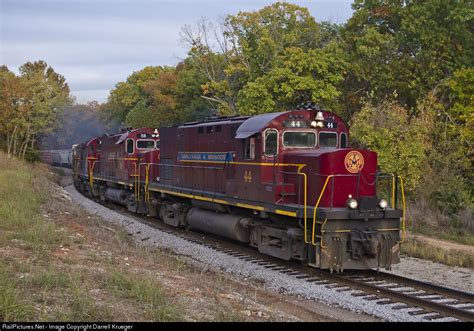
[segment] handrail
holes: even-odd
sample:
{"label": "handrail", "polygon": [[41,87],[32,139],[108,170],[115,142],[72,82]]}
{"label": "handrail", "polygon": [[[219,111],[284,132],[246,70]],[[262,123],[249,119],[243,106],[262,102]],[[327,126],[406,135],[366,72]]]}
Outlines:
{"label": "handrail", "polygon": [[96,161],[97,160],[88,160],[89,162],[89,181],[91,190],[91,194],[93,190],[94,177],[93,179],[93,172]]}
{"label": "handrail", "polygon": [[327,246],[324,246],[323,243],[323,237],[324,237],[323,233],[325,233],[324,228],[328,220],[327,217],[322,224],[321,229],[321,240],[320,245],[321,249],[327,248]]}
{"label": "handrail", "polygon": [[405,241],[406,231],[405,223],[406,221],[406,204],[404,190],[403,178],[401,176],[397,176],[400,178],[400,185],[402,197],[402,207],[403,205],[402,214],[402,240],[399,242],[401,243]]}
{"label": "handrail", "polygon": [[[304,179],[304,195],[303,199],[304,203],[304,214],[305,236],[305,243],[309,243],[307,240],[306,228],[307,226],[307,177],[306,173],[302,172],[300,172],[303,167],[301,167],[300,169],[299,167],[297,174],[302,175]],[[298,194],[299,192],[299,186],[298,188]]]}
{"label": "handrail", "polygon": [[[333,175],[328,175],[328,176],[322,189],[318,199],[314,207],[313,214],[313,220],[312,235],[311,242],[315,247],[317,243],[314,241],[315,236],[315,231],[316,219],[316,215],[317,207],[318,207],[326,188],[329,181],[329,179],[333,178],[335,176]],[[306,223],[305,226],[305,237],[307,233],[306,228]]]}
{"label": "handrail", "polygon": [[393,173],[389,173],[392,175],[392,200],[391,198],[392,202],[392,208],[395,209],[395,194],[396,182],[395,175]]}

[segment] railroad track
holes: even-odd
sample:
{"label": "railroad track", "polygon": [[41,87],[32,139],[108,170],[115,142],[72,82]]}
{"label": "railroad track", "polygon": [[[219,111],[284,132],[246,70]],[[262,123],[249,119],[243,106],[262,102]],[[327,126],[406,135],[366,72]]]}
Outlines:
{"label": "railroad track", "polygon": [[460,321],[474,321],[474,294],[460,291],[408,278],[374,270],[358,271],[351,271],[340,274],[335,274],[307,267],[296,262],[280,260],[260,253],[250,247],[214,235],[198,233],[172,227],[160,222],[156,222],[128,211],[120,206],[108,204],[95,200],[99,204],[127,216],[132,217],[137,221],[190,242],[201,245],[220,252],[278,272],[286,274],[307,282],[327,287],[339,292],[352,291],[351,295],[358,300],[374,301],[381,305],[392,305],[391,309],[397,310],[402,309],[409,309],[408,314],[417,315],[428,321],[450,317]]}

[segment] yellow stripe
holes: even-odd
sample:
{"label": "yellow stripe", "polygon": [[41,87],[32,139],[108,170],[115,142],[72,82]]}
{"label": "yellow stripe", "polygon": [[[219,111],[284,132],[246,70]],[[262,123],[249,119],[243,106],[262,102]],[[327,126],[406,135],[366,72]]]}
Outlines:
{"label": "yellow stripe", "polygon": [[278,214],[289,216],[296,217],[297,213],[295,212],[291,212],[277,209],[277,210],[274,211]]}
{"label": "yellow stripe", "polygon": [[[210,198],[188,194],[176,192],[172,191],[149,188],[150,191],[152,191],[164,193],[193,199],[206,201],[224,204],[234,205],[238,207],[249,209],[262,211],[266,209],[262,206],[258,206],[240,203],[233,204],[229,202],[223,200]],[[296,217],[296,213],[288,212],[280,210],[281,214]]]}
{"label": "yellow stripe", "polygon": [[179,160],[179,162],[203,163],[221,164],[223,163],[239,165],[246,165],[267,166],[292,166],[299,167],[300,169],[307,165],[306,164],[302,164],[282,163],[268,163],[248,162],[233,162],[235,161],[227,162],[223,161],[219,162],[213,161],[191,160]]}
{"label": "yellow stripe", "polygon": [[265,208],[260,206],[255,206],[246,204],[238,203],[237,202],[236,206],[249,209],[258,210],[262,211],[266,209]]}

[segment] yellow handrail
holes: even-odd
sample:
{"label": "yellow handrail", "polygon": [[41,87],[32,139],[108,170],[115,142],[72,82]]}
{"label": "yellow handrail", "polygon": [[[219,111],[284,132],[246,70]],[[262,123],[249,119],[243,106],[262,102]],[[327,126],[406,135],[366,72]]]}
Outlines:
{"label": "yellow handrail", "polygon": [[392,208],[395,209],[395,188],[396,184],[395,175],[392,173],[389,174],[392,176],[392,200],[391,198],[392,202]]}
{"label": "yellow handrail", "polygon": [[149,204],[150,200],[149,183],[149,169],[151,165],[152,164],[147,164],[146,167],[145,184],[145,199]]}
{"label": "yellow handrail", "polygon": [[89,179],[91,191],[92,194],[93,188],[93,180],[94,182],[93,175],[93,171],[95,164],[96,161],[94,159],[91,163],[91,160],[89,160]]}
{"label": "yellow handrail", "polygon": [[[311,242],[315,247],[317,243],[315,241],[315,234],[316,216],[316,212],[318,207],[326,188],[329,181],[329,179],[333,178],[335,176],[333,175],[329,175],[326,179],[325,183],[322,189],[318,199],[315,205],[313,213],[313,221],[312,234],[312,238]],[[306,225],[305,227],[305,236],[306,234]]]}
{"label": "yellow handrail", "polygon": [[402,213],[402,240],[399,242],[403,242],[405,241],[406,229],[405,225],[406,217],[406,213],[405,215],[406,209],[406,204],[404,190],[403,178],[400,176],[399,175],[400,181],[400,185],[402,197],[402,202],[403,206]]}
{"label": "yellow handrail", "polygon": [[302,172],[300,172],[304,166],[303,164],[303,166],[299,166],[298,169],[297,173],[298,175],[302,175],[304,179],[304,237],[305,243],[309,243],[309,241],[307,241],[307,177],[306,173]]}
{"label": "yellow handrail", "polygon": [[323,245],[323,240],[324,234],[323,236],[324,230],[324,228],[328,220],[327,218],[326,218],[323,223],[321,227],[321,241],[320,245],[321,249],[326,248],[327,248],[327,247]]}

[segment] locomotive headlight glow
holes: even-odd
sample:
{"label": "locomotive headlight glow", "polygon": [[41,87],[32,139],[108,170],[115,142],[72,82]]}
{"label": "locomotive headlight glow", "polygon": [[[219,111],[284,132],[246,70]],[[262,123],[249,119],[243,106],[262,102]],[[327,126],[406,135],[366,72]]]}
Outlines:
{"label": "locomotive headlight glow", "polygon": [[312,127],[316,127],[317,126],[317,122],[316,121],[312,121],[311,124]]}
{"label": "locomotive headlight glow", "polygon": [[379,207],[383,209],[387,208],[388,204],[388,203],[385,199],[381,199],[379,202]]}
{"label": "locomotive headlight glow", "polygon": [[358,204],[357,200],[353,199],[354,198],[349,198],[347,201],[347,206],[351,209],[355,209],[357,208]]}

